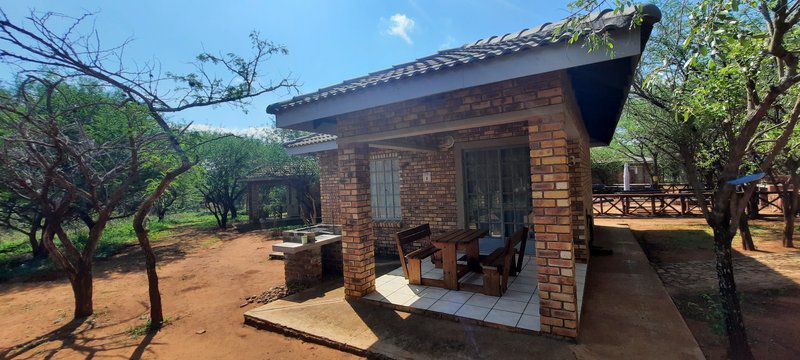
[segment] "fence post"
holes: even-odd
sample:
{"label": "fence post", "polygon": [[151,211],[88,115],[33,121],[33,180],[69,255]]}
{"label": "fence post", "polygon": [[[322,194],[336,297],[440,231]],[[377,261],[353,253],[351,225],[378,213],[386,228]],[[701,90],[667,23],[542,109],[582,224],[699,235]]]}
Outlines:
{"label": "fence post", "polygon": [[749,217],[752,219],[756,219],[760,217],[759,210],[759,196],[760,191],[756,190],[748,201],[749,211]]}

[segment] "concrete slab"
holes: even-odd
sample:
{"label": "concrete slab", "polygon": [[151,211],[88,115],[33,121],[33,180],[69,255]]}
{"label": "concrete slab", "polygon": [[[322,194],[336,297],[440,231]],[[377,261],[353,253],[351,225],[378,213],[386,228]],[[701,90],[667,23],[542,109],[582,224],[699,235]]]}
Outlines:
{"label": "concrete slab", "polygon": [[327,288],[297,294],[249,311],[244,315],[246,324],[299,337],[303,339],[364,356],[397,359],[464,359],[485,358],[489,359],[522,358],[574,359],[568,342],[549,338],[509,332],[467,323],[463,323],[393,310],[362,301],[348,301],[343,298],[343,288],[334,284],[328,284]]}
{"label": "concrete slab", "polygon": [[537,357],[551,359],[643,358],[652,359],[703,359],[701,351],[629,229],[623,226],[596,228],[597,244],[613,249],[614,255],[593,258],[588,270],[578,343],[541,336],[511,332],[464,322],[399,311],[374,305],[363,300],[344,300],[341,283],[330,282],[320,286],[249,311],[245,315],[245,324],[278,332],[364,356],[401,359],[419,359],[526,358]]}
{"label": "concrete slab", "polygon": [[629,228],[620,221],[597,220],[595,230],[595,245],[614,250],[611,256],[595,256],[591,258],[586,281],[584,304],[578,342],[574,349],[577,357],[589,359],[604,358],[687,359],[704,359],[704,355],[637,241],[633,236]]}

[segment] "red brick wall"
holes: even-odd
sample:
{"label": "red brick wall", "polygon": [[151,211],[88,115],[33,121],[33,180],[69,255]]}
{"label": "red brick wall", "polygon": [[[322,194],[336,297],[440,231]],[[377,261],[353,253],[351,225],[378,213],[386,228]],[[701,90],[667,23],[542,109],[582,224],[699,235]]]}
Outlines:
{"label": "red brick wall", "polygon": [[[373,221],[373,228],[376,253],[382,255],[396,255],[396,245],[392,236],[401,229],[428,223],[435,233],[457,228],[457,219],[455,154],[452,149],[431,154],[419,152],[370,149],[370,157],[393,156],[399,159],[400,166],[402,221]],[[335,151],[318,154],[320,165],[321,200],[323,222],[340,224],[338,186],[339,181],[337,160]],[[527,136],[527,122],[516,123],[462,130],[448,133],[442,136],[453,136],[456,142],[464,142],[520,136]],[[423,182],[423,172],[431,172],[431,182],[427,183]]]}
{"label": "red brick wall", "polygon": [[[432,153],[371,149],[371,157],[382,157],[391,156],[399,158],[400,167],[402,221],[375,221],[373,227],[376,244],[376,253],[383,255],[396,255],[396,246],[393,235],[402,228],[406,228],[428,223],[435,233],[457,228],[458,219],[456,193],[456,166],[455,155],[453,149]],[[452,136],[456,142],[465,142],[527,135],[527,126],[525,122],[469,129],[446,133],[441,136]],[[422,179],[425,172],[431,172],[431,181],[426,183]]]}
{"label": "red brick wall", "polygon": [[469,118],[504,113],[563,103],[562,88],[562,72],[553,72],[544,74],[504,81],[426,97],[354,112],[336,117],[339,138],[407,128],[423,125],[446,122]]}
{"label": "red brick wall", "polygon": [[322,222],[328,224],[341,224],[338,190],[339,176],[337,150],[331,150],[317,153],[320,171],[321,212]]}

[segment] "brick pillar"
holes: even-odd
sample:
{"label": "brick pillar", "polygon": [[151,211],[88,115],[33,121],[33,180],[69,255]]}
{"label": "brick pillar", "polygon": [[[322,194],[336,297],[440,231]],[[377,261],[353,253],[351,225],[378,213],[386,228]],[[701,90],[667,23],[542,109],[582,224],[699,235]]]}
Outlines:
{"label": "brick pillar", "polygon": [[533,219],[535,234],[540,303],[541,332],[570,337],[577,337],[577,310],[571,200],[570,195],[570,178],[567,136],[565,129],[565,116],[555,115],[546,119],[534,119],[529,121],[529,136],[531,155],[531,181],[533,208]]}
{"label": "brick pillar", "polygon": [[346,144],[339,147],[338,156],[340,180],[339,191],[340,216],[342,224],[342,245],[343,273],[346,296],[358,298],[374,291],[375,272],[374,243],[372,239],[369,162],[368,158],[369,150],[366,144]]}
{"label": "brick pillar", "polygon": [[568,141],[568,153],[570,161],[569,171],[570,175],[569,183],[571,203],[574,250],[576,261],[586,263],[589,256],[588,246],[589,230],[586,215],[587,211],[591,211],[591,184],[590,179],[591,175],[589,166],[588,145],[586,142],[576,139]]}

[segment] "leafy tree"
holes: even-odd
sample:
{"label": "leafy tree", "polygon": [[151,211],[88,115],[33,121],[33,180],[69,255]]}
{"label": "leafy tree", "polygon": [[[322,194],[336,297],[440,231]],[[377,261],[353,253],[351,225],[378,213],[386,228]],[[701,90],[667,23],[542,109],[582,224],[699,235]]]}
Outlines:
{"label": "leafy tree", "polygon": [[[0,184],[0,227],[15,231],[25,235],[28,239],[31,249],[31,253],[34,258],[43,258],[48,256],[40,237],[41,231],[43,227],[44,217],[34,201],[18,196],[5,185]],[[0,179],[0,181],[5,181],[8,179]]]}
{"label": "leafy tree", "polygon": [[[800,79],[798,72],[797,42],[800,1],[781,1],[699,0],[685,3],[665,2],[665,16],[640,67],[641,74],[633,89],[634,96],[649,104],[652,116],[642,119],[656,125],[651,127],[659,139],[658,144],[667,148],[666,154],[676,154],[685,167],[687,177],[698,200],[708,225],[712,228],[720,297],[724,314],[731,356],[735,358],[753,358],[747,338],[734,278],[731,253],[732,240],[743,221],[748,200],[754,193],[757,184],[751,183],[738,187],[728,182],[746,173],[769,170],[791,139],[800,114],[800,100],[796,86]],[[605,1],[579,0],[572,3],[578,14],[604,5]],[[588,34],[586,38],[590,45],[599,44],[611,47],[611,40]],[[633,6],[632,1],[616,1],[611,5],[618,11],[627,6]],[[564,26],[580,26],[578,17]],[[704,192],[704,183],[712,189],[709,197]]]}
{"label": "leafy tree", "polygon": [[[31,200],[44,217],[45,223],[41,240],[54,262],[67,272],[75,298],[74,317],[84,317],[93,314],[92,281],[93,256],[105,228],[138,176],[138,156],[145,149],[158,142],[158,137],[140,124],[148,120],[145,112],[133,104],[127,104],[122,97],[107,94],[90,83],[70,85],[67,78],[51,74],[47,79],[31,75],[19,85],[15,93],[0,97],[0,126],[5,130],[0,149],[0,165],[10,190],[16,197]],[[70,219],[82,212],[88,217],[89,233],[87,239],[81,243],[72,238],[65,228]],[[60,246],[56,246],[54,241],[57,236]]]}
{"label": "leafy tree", "polygon": [[[129,61],[123,56],[126,44],[108,48],[101,47],[98,32],[85,22],[94,14],[86,14],[73,18],[53,13],[32,13],[21,23],[10,20],[0,9],[0,60],[25,74],[40,73],[45,77],[54,72],[70,77],[82,77],[95,80],[99,86],[111,93],[119,93],[123,100],[145,110],[160,131],[160,139],[165,142],[170,153],[177,158],[176,165],[164,172],[159,183],[139,203],[133,218],[133,226],[144,254],[149,288],[151,326],[158,329],[163,321],[163,313],[156,269],[156,260],[144,222],[156,202],[176,178],[193,167],[194,163],[180,141],[186,129],[176,128],[166,120],[166,115],[192,108],[228,104],[244,108],[250,98],[281,89],[294,90],[296,82],[285,77],[276,83],[266,82],[261,75],[261,69],[272,55],[288,53],[286,48],[261,39],[257,33],[251,33],[253,55],[245,57],[230,53],[223,55],[204,52],[196,56],[195,71],[184,74],[162,72],[158,63],[145,63],[134,68],[126,67]],[[77,197],[76,191],[68,189],[58,193],[50,193],[51,182],[45,182],[40,190],[49,189],[38,196],[48,205],[44,212],[50,216],[57,211],[68,211]],[[58,168],[66,165],[63,157],[56,156],[46,164],[49,178],[58,174]],[[48,218],[44,240],[56,232],[64,244],[58,223],[51,223]],[[76,311],[76,317],[91,314],[91,305]],[[91,243],[80,258],[87,259],[94,250]],[[91,274],[91,266],[83,266],[79,271]],[[98,208],[103,210],[101,219],[106,220],[108,208]],[[51,256],[58,253],[54,246],[48,246]],[[100,227],[92,232],[103,232]],[[81,299],[82,304],[92,302]]]}
{"label": "leafy tree", "polygon": [[[200,171],[204,180],[197,183],[198,189],[203,197],[204,204],[214,216],[220,229],[228,228],[228,218],[237,219],[239,211],[239,205],[246,189],[244,179],[263,167],[270,158],[269,153],[271,149],[261,140],[249,137],[226,136],[220,139],[209,142],[198,149],[200,158]],[[220,136],[217,134],[209,134],[205,136]]]}

